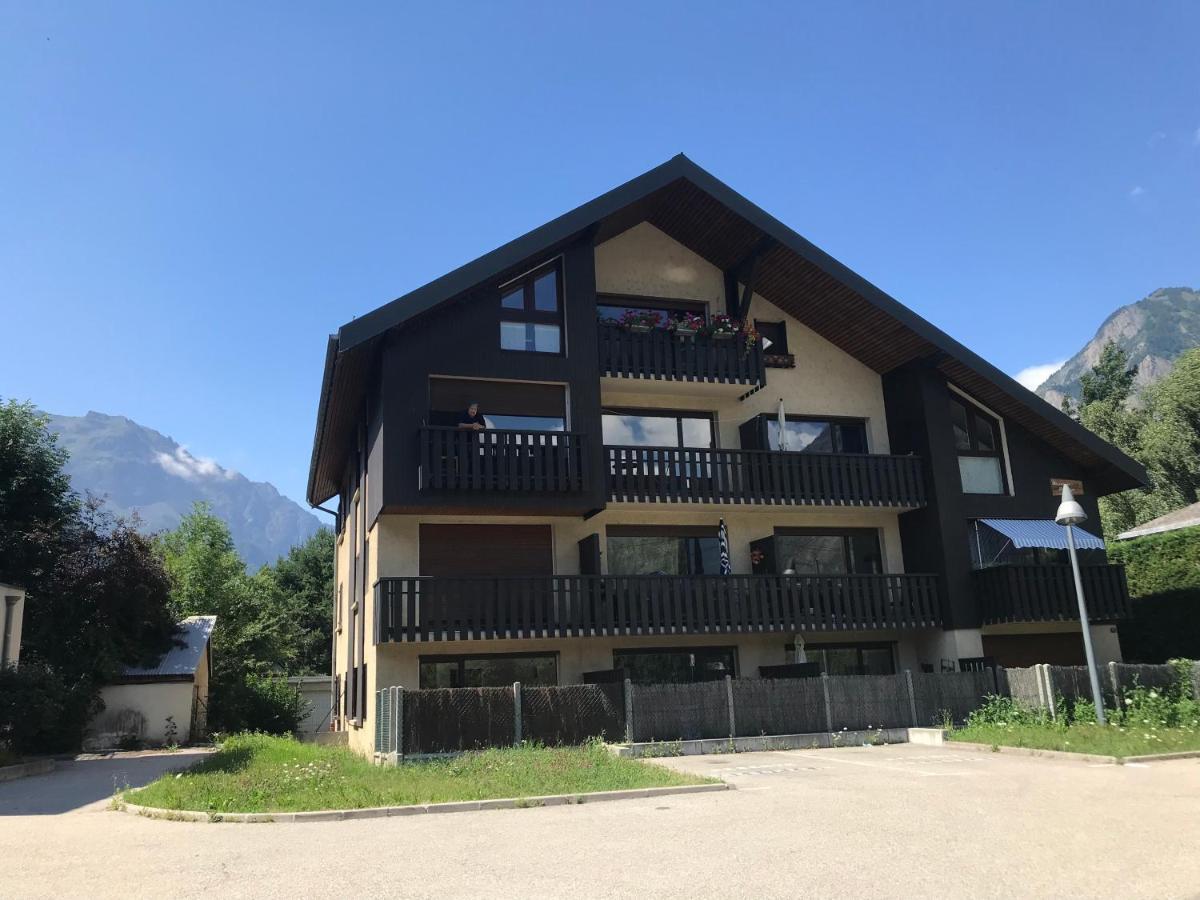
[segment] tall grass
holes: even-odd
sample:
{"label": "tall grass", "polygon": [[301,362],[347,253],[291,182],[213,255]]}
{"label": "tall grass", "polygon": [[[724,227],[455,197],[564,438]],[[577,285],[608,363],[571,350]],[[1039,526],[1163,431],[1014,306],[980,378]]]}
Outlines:
{"label": "tall grass", "polygon": [[262,812],[360,808],[496,798],[510,798],[701,783],[712,780],[681,774],[656,765],[616,757],[600,744],[560,748],[533,746],[486,750],[446,759],[404,763],[396,767],[378,767],[348,750],[302,743],[292,739],[256,734],[230,736],[219,751],[185,772],[168,774],[144,788],[127,794],[129,802],[152,807],[220,812]]}

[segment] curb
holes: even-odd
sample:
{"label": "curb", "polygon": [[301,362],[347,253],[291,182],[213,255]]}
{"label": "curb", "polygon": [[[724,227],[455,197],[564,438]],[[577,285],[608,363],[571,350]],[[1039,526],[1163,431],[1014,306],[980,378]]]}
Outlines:
{"label": "curb", "polygon": [[1180,751],[1168,753],[1123,757],[1122,763],[1145,763],[1159,761],[1182,760],[1187,759],[1200,758],[1200,751],[1192,750],[1194,751]]}
{"label": "curb", "polygon": [[947,748],[955,748],[974,751],[991,752],[1034,757],[1040,757],[1073,761],[1114,764],[1119,764],[1123,762],[1122,758],[1111,756],[1034,748],[1019,747],[947,740],[943,746]]}
{"label": "curb", "polygon": [[340,821],[488,810],[526,808],[582,804],[586,803],[724,791],[733,788],[729,783],[708,784],[607,791],[579,794],[564,794],[522,798],[509,798],[342,810],[259,813],[218,813],[145,807],[121,801],[120,808],[124,812],[149,818],[175,821],[253,823],[295,823]]}
{"label": "curb", "polygon": [[54,771],[56,767],[56,761],[52,758],[32,761],[9,766],[0,767],[0,782],[5,782],[21,778],[45,774]]}

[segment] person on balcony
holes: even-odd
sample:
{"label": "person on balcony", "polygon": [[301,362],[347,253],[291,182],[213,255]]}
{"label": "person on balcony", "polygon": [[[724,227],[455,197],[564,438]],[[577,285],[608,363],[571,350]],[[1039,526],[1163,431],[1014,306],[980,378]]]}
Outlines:
{"label": "person on balcony", "polygon": [[479,411],[479,404],[477,401],[470,403],[466,411],[460,415],[458,422],[458,428],[479,431],[487,428],[487,424],[485,418]]}

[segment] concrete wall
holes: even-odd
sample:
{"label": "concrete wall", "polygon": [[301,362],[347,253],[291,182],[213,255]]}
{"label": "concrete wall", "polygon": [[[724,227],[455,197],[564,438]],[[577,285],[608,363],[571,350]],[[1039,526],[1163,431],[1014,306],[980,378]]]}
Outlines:
{"label": "concrete wall", "polygon": [[167,716],[173,717],[176,729],[176,743],[183,744],[191,740],[191,716],[195,684],[190,681],[115,684],[102,687],[101,695],[105,708],[88,726],[84,748],[108,749],[118,746],[122,736],[129,734],[136,735],[143,744],[160,746],[166,742]]}

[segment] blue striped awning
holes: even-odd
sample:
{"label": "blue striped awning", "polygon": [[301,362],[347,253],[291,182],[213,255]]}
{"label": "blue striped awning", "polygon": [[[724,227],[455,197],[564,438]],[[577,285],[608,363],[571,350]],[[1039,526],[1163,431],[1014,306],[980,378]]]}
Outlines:
{"label": "blue striped awning", "polygon": [[[1066,528],[1050,520],[990,519],[979,519],[981,523],[1007,537],[1017,549],[1036,547],[1054,549],[1067,549]],[[1077,526],[1075,526],[1075,542],[1078,549],[1104,549],[1105,545],[1102,539]]]}

